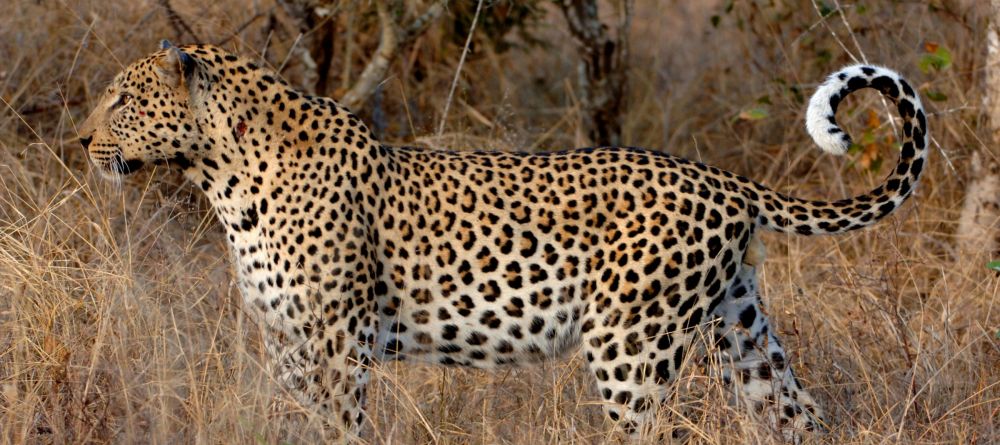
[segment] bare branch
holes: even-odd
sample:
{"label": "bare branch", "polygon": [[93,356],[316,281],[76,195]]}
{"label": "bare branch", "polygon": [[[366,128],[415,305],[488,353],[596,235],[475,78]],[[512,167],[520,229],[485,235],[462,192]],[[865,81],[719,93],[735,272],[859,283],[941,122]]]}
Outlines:
{"label": "bare branch", "polygon": [[442,15],[445,9],[445,1],[436,2],[417,18],[404,30],[399,27],[383,1],[375,1],[381,27],[381,33],[379,47],[366,66],[357,82],[340,98],[339,103],[349,108],[356,108],[365,102],[385,78],[391,63],[400,49],[410,45],[429,28],[430,24]]}
{"label": "bare branch", "polygon": [[421,35],[425,33],[432,23],[436,21],[441,16],[445,10],[445,1],[438,1],[430,6],[425,13],[417,17],[407,28],[404,32],[400,40],[400,46],[405,47],[409,45]]}
{"label": "bare branch", "polygon": [[192,39],[196,42],[202,42],[201,38],[200,38],[175,10],[170,3],[169,0],[159,0],[160,6],[166,11],[168,19],[174,28],[178,38],[183,37],[185,33],[191,36]]}
{"label": "bare branch", "polygon": [[272,7],[266,12],[261,12],[255,15],[246,21],[241,25],[234,30],[229,36],[215,43],[216,46],[221,46],[229,42],[235,37],[241,33],[254,22],[261,18],[270,16],[274,12],[274,7]]}
{"label": "bare branch", "polygon": [[963,257],[984,261],[997,254],[1000,235],[998,228],[1000,224],[1000,169],[994,159],[990,159],[987,153],[973,152],[969,165],[972,177],[967,186],[956,230],[956,239],[959,250]]}
{"label": "bare branch", "polygon": [[330,3],[324,0],[277,0],[278,5],[294,20],[300,34],[298,42],[293,51],[302,67],[301,74],[302,87],[311,88],[314,93],[325,95],[329,78],[329,69],[333,58],[335,26],[331,16]]}
{"label": "bare branch", "polygon": [[397,52],[399,40],[399,33],[396,23],[382,1],[375,1],[381,27],[380,43],[375,53],[363,71],[357,82],[338,101],[347,108],[354,108],[365,101],[384,78],[390,64]]}

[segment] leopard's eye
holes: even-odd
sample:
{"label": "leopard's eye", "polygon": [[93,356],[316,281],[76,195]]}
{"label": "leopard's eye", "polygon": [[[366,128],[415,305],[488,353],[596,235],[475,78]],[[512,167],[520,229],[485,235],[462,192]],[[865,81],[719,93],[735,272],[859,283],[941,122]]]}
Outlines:
{"label": "leopard's eye", "polygon": [[133,97],[131,94],[125,93],[121,93],[118,98],[117,101],[113,104],[112,108],[116,108],[121,107],[127,105],[132,101]]}

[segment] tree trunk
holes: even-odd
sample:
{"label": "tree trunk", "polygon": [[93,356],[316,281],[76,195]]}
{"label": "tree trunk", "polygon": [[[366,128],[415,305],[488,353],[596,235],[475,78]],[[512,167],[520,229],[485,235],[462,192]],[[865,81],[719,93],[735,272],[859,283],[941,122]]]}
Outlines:
{"label": "tree trunk", "polygon": [[984,151],[973,153],[970,164],[971,179],[967,186],[956,235],[961,254],[973,261],[985,260],[989,258],[997,258],[998,242],[1000,235],[1000,166],[997,162],[996,153],[989,151],[987,147],[997,147],[1000,142],[1000,0],[991,0],[987,38],[986,70],[984,106],[986,111],[990,133],[990,141]]}
{"label": "tree trunk", "polygon": [[576,41],[581,61],[579,80],[584,111],[584,123],[592,143],[599,145],[621,145],[622,119],[622,110],[625,104],[625,97],[629,46],[628,37],[632,13],[631,0],[624,0],[623,10],[615,38],[608,35],[607,28],[599,19],[597,0],[560,0],[559,4],[566,20],[571,34]]}

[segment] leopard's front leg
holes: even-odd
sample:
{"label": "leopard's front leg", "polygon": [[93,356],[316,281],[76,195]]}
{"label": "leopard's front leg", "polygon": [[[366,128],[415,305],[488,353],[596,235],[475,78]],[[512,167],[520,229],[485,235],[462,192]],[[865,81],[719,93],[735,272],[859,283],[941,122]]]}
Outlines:
{"label": "leopard's front leg", "polygon": [[295,400],[306,408],[309,417],[321,423],[325,440],[352,441],[358,437],[365,419],[364,409],[372,352],[369,342],[375,329],[373,317],[338,317],[325,327],[321,322],[317,328],[306,328],[297,341],[289,341],[288,335],[272,331],[268,341],[272,364],[276,378]]}
{"label": "leopard's front leg", "polygon": [[378,326],[373,267],[369,257],[357,254],[364,251],[359,240],[344,240],[339,246],[333,245],[329,254],[321,255],[322,267],[308,264],[281,275],[284,286],[278,291],[267,295],[255,306],[263,312],[263,321],[267,330],[266,341],[272,365],[272,375],[305,410],[308,416],[323,425],[324,442],[349,442],[357,439],[365,419],[364,408],[374,341]]}

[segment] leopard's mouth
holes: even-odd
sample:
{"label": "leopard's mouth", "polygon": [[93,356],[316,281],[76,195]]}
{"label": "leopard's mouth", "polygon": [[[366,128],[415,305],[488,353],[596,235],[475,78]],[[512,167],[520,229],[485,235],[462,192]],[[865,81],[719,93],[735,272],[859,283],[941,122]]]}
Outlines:
{"label": "leopard's mouth", "polygon": [[136,172],[142,168],[144,164],[143,160],[133,159],[125,159],[121,150],[117,150],[110,156],[102,158],[92,157],[93,161],[102,171],[113,175],[122,176],[129,175]]}

